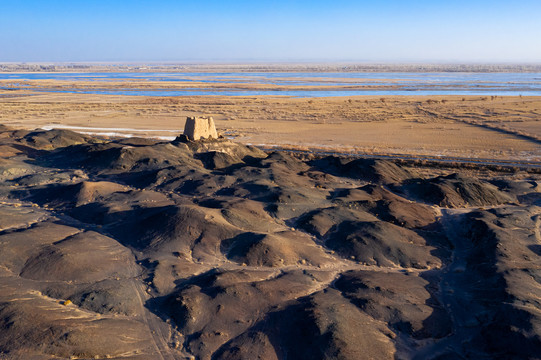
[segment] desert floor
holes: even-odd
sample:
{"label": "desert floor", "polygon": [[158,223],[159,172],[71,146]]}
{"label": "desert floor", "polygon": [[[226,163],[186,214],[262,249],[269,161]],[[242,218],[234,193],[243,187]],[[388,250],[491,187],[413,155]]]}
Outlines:
{"label": "desert floor", "polygon": [[185,116],[213,116],[220,133],[246,144],[353,153],[396,154],[506,160],[537,161],[541,158],[541,99],[537,97],[447,96],[372,96],[313,98],[213,96],[156,97],[59,93],[38,93],[30,91],[0,91],[0,123],[18,128],[65,128],[84,133],[114,136],[135,136],[171,139],[183,131]]}

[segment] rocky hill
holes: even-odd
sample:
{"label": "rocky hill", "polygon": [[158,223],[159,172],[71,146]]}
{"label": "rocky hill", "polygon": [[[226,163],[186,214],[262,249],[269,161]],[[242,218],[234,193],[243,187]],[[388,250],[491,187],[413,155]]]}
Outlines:
{"label": "rocky hill", "polygon": [[457,168],[423,171],[391,161],[291,155],[279,152],[270,153],[225,140],[190,141],[180,137],[171,143],[139,139],[105,140],[62,130],[32,132],[0,127],[0,359],[101,358],[136,359],[374,359],[541,358],[541,185],[536,175],[502,173],[483,178]]}

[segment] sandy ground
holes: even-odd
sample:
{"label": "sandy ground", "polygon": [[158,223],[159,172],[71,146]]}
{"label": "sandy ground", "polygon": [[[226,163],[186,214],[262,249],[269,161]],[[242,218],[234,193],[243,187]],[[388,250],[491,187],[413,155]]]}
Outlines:
{"label": "sandy ground", "polygon": [[443,96],[368,96],[325,98],[255,97],[208,96],[192,97],[150,97],[78,94],[42,94],[26,96],[24,92],[4,91],[0,93],[0,123],[20,128],[66,128],[81,132],[109,135],[138,136],[172,139],[183,130],[185,116],[213,116],[220,133],[247,144],[352,152],[361,152],[496,159],[515,159],[537,161],[541,160],[541,99],[537,97]]}

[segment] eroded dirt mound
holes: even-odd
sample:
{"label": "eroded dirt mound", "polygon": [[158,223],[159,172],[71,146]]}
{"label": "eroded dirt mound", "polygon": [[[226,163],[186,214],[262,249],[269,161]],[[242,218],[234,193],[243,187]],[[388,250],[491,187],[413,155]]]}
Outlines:
{"label": "eroded dirt mound", "polygon": [[451,330],[451,320],[434,293],[436,289],[426,280],[413,273],[392,272],[388,273],[379,273],[368,271],[350,271],[341,276],[333,285],[347,298],[364,312],[376,319],[383,321],[391,328],[399,332],[404,332],[415,338],[441,338],[449,334]]}
{"label": "eroded dirt mound", "polygon": [[227,168],[234,165],[244,163],[241,159],[235,156],[227,154],[228,153],[215,151],[211,151],[209,152],[201,153],[197,155],[197,158],[201,160],[207,169],[214,170]]}
{"label": "eroded dirt mound", "polygon": [[409,182],[402,187],[403,191],[415,198],[427,203],[445,207],[482,206],[488,206],[504,204],[515,200],[513,196],[500,191],[497,187],[487,182],[457,174],[453,174],[446,176],[440,176],[429,180],[419,179]]}
{"label": "eroded dirt mound", "polygon": [[[173,318],[181,327],[181,331],[186,334],[191,334],[187,343],[188,348],[202,358],[207,358],[230,339],[234,338],[246,331],[261,317],[261,311],[268,312],[278,305],[309,294],[318,288],[319,284],[314,279],[330,281],[329,275],[306,272],[300,270],[283,272],[279,271],[262,271],[238,270],[236,271],[212,271],[195,278],[178,292],[170,297],[167,304]],[[269,348],[268,353],[274,352]]]}
{"label": "eroded dirt mound", "polygon": [[333,156],[328,157],[310,162],[311,164],[334,175],[341,176],[350,177],[370,182],[383,184],[400,183],[406,180],[418,176],[415,172],[404,168],[390,161],[374,159],[359,159],[347,161]]}
{"label": "eroded dirt mound", "polygon": [[21,143],[40,149],[53,149],[95,141],[95,139],[89,136],[83,135],[70,130],[54,129],[56,130],[44,131],[37,131],[29,133],[20,139]]}
{"label": "eroded dirt mound", "polygon": [[289,231],[272,234],[244,233],[228,241],[225,245],[227,249],[227,257],[242,264],[246,264],[252,266],[263,266],[276,267],[299,264],[321,266],[325,264],[329,264],[331,260],[320,248],[316,247],[310,238],[303,234]]}
{"label": "eroded dirt mound", "polygon": [[138,301],[138,294],[132,283],[127,282],[119,278],[100,281],[95,283],[72,284],[67,285],[60,283],[53,283],[47,286],[43,292],[46,296],[60,300],[65,299],[69,300],[74,304],[84,309],[101,314],[116,314],[128,316],[137,316],[140,305]]}
{"label": "eroded dirt mound", "polygon": [[[392,333],[383,322],[374,319],[359,310],[347,299],[341,296],[339,292],[333,289],[329,289],[323,292],[319,292],[304,298],[280,311],[271,312],[267,317],[253,326],[247,331],[238,336],[217,351],[217,359],[250,358],[254,356],[265,355],[265,359],[283,359],[287,358],[304,359],[332,359],[336,358],[351,359],[394,359],[396,352],[391,339]],[[251,349],[253,353],[246,353]]]}
{"label": "eroded dirt mound", "polygon": [[0,359],[94,358],[133,359],[375,359],[538,358],[541,351],[540,223],[541,213],[540,179],[533,174],[487,174],[483,179],[472,177],[475,173],[448,175],[451,169],[417,169],[392,161],[288,154],[283,152],[270,153],[222,139],[193,142],[181,137],[171,143],[141,139],[99,140],[67,131],[35,132],[0,129]]}
{"label": "eroded dirt mound", "polygon": [[66,307],[38,294],[30,294],[25,301],[16,303],[12,302],[0,302],[0,329],[3,335],[0,339],[0,348],[6,357],[12,359],[45,358],[49,357],[112,358],[121,357],[125,354],[132,354],[143,353],[151,343],[144,325],[138,321],[123,319],[101,318],[72,307]]}
{"label": "eroded dirt mound", "polygon": [[190,141],[185,136],[181,135],[174,141],[171,143],[177,146],[187,146],[193,153],[203,153],[215,151],[224,153],[233,157],[245,160],[264,158],[268,155],[267,154],[254,146],[246,146],[235,142],[222,139],[209,139],[207,140],[203,139],[199,141]]}
{"label": "eroded dirt mound", "polygon": [[[25,190],[20,193],[19,197],[32,202],[42,205],[61,207],[70,207],[79,206],[102,199],[116,192],[126,192],[127,188],[121,184],[103,181],[99,182],[83,181],[78,183],[66,185],[65,183],[56,184],[38,188],[32,189],[32,191]],[[23,184],[34,184],[35,178],[30,179],[22,179]],[[68,177],[66,182],[73,179],[73,177]]]}
{"label": "eroded dirt mound", "polygon": [[355,222],[362,221],[378,221],[377,217],[367,212],[361,210],[344,207],[332,206],[327,208],[314,210],[304,214],[297,220],[296,225],[298,227],[309,233],[321,238],[335,230],[337,226],[344,222],[349,221]]}
{"label": "eroded dirt mound", "polygon": [[352,222],[348,221],[339,225],[333,233],[329,235],[326,245],[341,255],[369,265],[388,266],[396,266],[420,268],[428,268],[441,265],[441,261],[429,254],[432,249],[426,244],[424,239],[412,231],[383,221],[367,222]]}
{"label": "eroded dirt mound", "polygon": [[240,230],[232,226],[220,216],[219,211],[203,208],[192,205],[181,205],[161,208],[151,208],[143,210],[136,209],[108,226],[112,234],[124,244],[139,250],[176,252],[189,253],[192,257],[201,260],[209,257],[213,258],[221,255],[220,251],[221,241],[228,239],[238,234]]}
{"label": "eroded dirt mound", "polygon": [[389,222],[410,228],[417,228],[424,227],[436,221],[436,212],[430,207],[426,205],[417,203],[395,194],[380,186],[372,185],[366,185],[357,189],[346,189],[337,191],[333,199],[335,203],[354,209],[360,209],[366,211],[383,220]]}
{"label": "eroded dirt mound", "polygon": [[123,278],[137,276],[137,271],[133,264],[133,256],[131,252],[114,240],[94,232],[83,232],[43,248],[38,254],[29,258],[20,272],[20,277],[36,280],[47,280],[81,282],[95,282],[110,278],[121,277]]}
{"label": "eroded dirt mound", "polygon": [[[462,217],[460,233],[462,237],[457,244],[457,250],[465,255],[463,260],[452,268],[456,271],[448,275],[446,280],[449,287],[457,289],[457,298],[453,298],[450,303],[457,316],[457,325],[473,327],[468,334],[468,353],[480,351],[502,358],[538,358],[541,347],[541,337],[539,333],[541,326],[541,317],[538,311],[541,288],[538,268],[541,263],[539,244],[540,209],[536,207],[509,207],[495,209],[488,211],[476,211]],[[463,338],[466,330],[462,328],[460,334]],[[467,311],[459,310],[461,306],[466,306]]]}

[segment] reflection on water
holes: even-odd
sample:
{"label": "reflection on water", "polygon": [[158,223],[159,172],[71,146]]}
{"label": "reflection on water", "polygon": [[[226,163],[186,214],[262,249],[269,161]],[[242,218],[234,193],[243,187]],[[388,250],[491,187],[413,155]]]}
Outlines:
{"label": "reflection on water", "polygon": [[[64,90],[42,89],[48,92],[73,92],[93,94],[133,95],[148,96],[216,95],[236,96],[279,95],[305,97],[347,96],[358,95],[524,95],[541,95],[541,73],[365,73],[280,72],[226,73],[156,72],[146,73],[113,72],[109,73],[0,73],[0,80],[14,80],[8,84],[4,83],[3,87],[12,89],[29,88],[24,84],[18,82],[26,80],[52,80],[104,82],[118,80],[163,81],[213,83],[241,83],[273,85],[315,86],[316,90],[237,90],[225,87],[220,89],[207,88],[142,90],[120,89]],[[386,85],[381,89],[373,88],[365,90],[354,89],[324,90],[323,86],[381,86]],[[396,88],[389,90],[389,86],[396,86]],[[319,91],[316,87],[323,87]]]}
{"label": "reflection on water", "polygon": [[516,96],[520,95],[529,96],[541,96],[541,90],[537,91],[487,90],[407,90],[400,89],[398,90],[314,90],[307,91],[303,90],[219,90],[211,89],[203,90],[99,90],[74,90],[56,91],[42,90],[46,92],[72,93],[115,95],[150,96],[203,96],[207,95],[212,96],[278,96],[307,97],[335,97],[344,96],[377,95],[387,96],[396,95],[416,95],[420,96],[439,95],[477,95]]}

